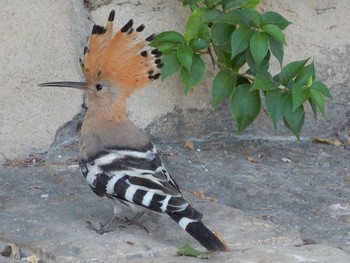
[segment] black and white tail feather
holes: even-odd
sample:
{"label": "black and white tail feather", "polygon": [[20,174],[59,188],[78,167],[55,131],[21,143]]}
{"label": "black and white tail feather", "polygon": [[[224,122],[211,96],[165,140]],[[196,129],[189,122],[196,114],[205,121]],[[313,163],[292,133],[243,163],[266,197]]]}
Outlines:
{"label": "black and white tail feather", "polygon": [[154,146],[150,142],[149,145],[144,151],[139,151],[135,149],[111,149],[100,154],[92,160],[81,160],[80,165],[81,171],[92,189],[99,196],[106,196],[113,199],[117,199],[127,205],[132,204],[144,207],[153,211],[162,213],[166,213],[203,246],[210,251],[225,250],[225,246],[201,221],[202,215],[199,211],[195,210],[184,197],[178,186],[163,165],[159,156]]}

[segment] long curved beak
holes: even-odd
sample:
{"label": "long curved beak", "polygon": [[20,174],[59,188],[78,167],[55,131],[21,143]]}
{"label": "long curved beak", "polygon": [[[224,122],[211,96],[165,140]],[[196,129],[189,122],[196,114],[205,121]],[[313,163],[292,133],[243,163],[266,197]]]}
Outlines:
{"label": "long curved beak", "polygon": [[85,82],[77,82],[64,81],[60,82],[51,82],[38,84],[38,86],[43,87],[64,87],[80,89],[86,89],[87,85],[87,83]]}

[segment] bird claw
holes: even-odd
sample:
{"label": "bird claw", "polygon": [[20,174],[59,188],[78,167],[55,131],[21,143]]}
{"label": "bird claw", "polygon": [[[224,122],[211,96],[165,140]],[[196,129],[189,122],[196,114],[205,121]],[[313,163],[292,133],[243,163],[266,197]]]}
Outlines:
{"label": "bird claw", "polygon": [[149,230],[146,227],[139,223],[134,221],[135,217],[131,219],[130,219],[126,217],[124,217],[125,223],[128,225],[135,225],[142,229],[148,234],[149,234]]}
{"label": "bird claw", "polygon": [[110,229],[109,230],[110,224],[108,224],[102,225],[104,224],[100,223],[100,227],[98,228],[91,222],[89,221],[85,222],[87,223],[87,228],[90,230],[92,230],[96,232],[97,233],[102,235],[102,234],[114,231],[116,230]]}
{"label": "bird claw", "polygon": [[[98,229],[92,222],[88,221],[86,222],[87,224],[87,228],[90,230],[92,230],[99,234],[102,234],[114,231],[116,230],[110,229],[109,229],[113,221],[117,221],[116,220],[126,225],[135,225],[139,227],[144,230],[148,235],[149,233],[148,229],[141,224],[135,221],[138,219],[144,214],[142,213],[140,213],[136,215],[131,219],[124,217],[124,220],[119,218],[114,215],[104,224],[100,223],[100,227]],[[119,226],[119,229],[124,228],[126,227],[124,226]]]}

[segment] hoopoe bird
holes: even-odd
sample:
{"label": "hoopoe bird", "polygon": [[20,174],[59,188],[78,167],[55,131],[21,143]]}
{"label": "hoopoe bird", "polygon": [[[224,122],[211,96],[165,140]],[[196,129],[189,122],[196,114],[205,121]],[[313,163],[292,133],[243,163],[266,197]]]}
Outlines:
{"label": "hoopoe bird", "polygon": [[179,187],[164,166],[154,146],[138,128],[129,120],[126,110],[127,99],[133,91],[146,85],[160,77],[159,69],[163,66],[161,59],[162,53],[156,49],[149,51],[148,44],[155,38],[154,34],[141,41],[137,39],[138,34],[143,31],[145,26],[141,25],[134,30],[132,19],[117,32],[113,34],[113,25],[115,14],[114,10],[109,13],[108,21],[105,27],[97,25],[93,26],[88,46],[84,48],[84,54],[79,63],[87,82],[52,82],[39,84],[39,86],[76,88],[85,91],[87,102],[87,109],[81,129],[79,161],[80,170],[91,188],[98,196],[105,196],[113,200],[115,207],[113,216],[98,232],[105,231],[116,217],[120,204],[130,207],[136,206],[145,208],[155,212],[166,213],[194,238],[209,251],[226,251],[225,245],[201,222],[202,214],[191,206],[184,197]]}

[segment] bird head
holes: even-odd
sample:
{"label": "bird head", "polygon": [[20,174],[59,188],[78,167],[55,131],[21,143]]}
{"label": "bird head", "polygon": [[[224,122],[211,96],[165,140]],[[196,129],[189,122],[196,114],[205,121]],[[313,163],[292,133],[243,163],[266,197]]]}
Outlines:
{"label": "bird head", "polygon": [[141,25],[134,29],[132,19],[117,32],[113,34],[113,24],[116,11],[112,10],[109,15],[107,23],[105,27],[97,25],[93,26],[88,46],[84,48],[83,56],[80,60],[80,65],[86,81],[84,82],[71,82],[67,81],[55,82],[51,82],[39,84],[42,87],[66,87],[80,89],[85,91],[87,95],[87,105],[89,109],[111,109],[117,105],[124,107],[126,99],[131,93],[137,89],[145,86],[154,80],[159,78],[160,74],[159,70],[163,65],[160,58],[162,53],[156,49],[151,50],[147,50],[149,42],[153,40],[155,36],[154,34],[148,37],[144,40],[137,40],[138,34],[143,31],[145,25]]}

